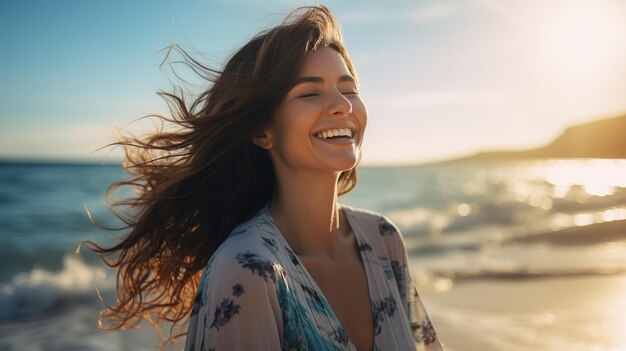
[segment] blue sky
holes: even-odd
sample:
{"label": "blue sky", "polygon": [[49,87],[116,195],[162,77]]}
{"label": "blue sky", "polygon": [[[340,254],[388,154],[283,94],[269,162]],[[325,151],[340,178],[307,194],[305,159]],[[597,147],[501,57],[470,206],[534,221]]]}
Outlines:
{"label": "blue sky", "polygon": [[[626,45],[626,3],[618,0],[527,0],[441,0],[433,1],[326,1],[341,24],[345,41],[360,74],[363,97],[369,109],[369,122],[364,149],[364,164],[423,162],[491,149],[515,149],[538,146],[558,135],[565,126],[626,113]],[[260,30],[278,24],[290,10],[313,2],[295,1],[48,1],[0,1],[0,39],[3,45],[0,55],[0,158],[74,159],[98,161],[121,158],[119,153],[92,152],[113,140],[115,128],[120,127],[139,132],[146,130],[146,124],[127,124],[144,114],[166,112],[166,107],[155,91],[171,89],[172,70],[158,68],[165,55],[161,50],[174,41],[204,61],[218,67],[229,54]]]}

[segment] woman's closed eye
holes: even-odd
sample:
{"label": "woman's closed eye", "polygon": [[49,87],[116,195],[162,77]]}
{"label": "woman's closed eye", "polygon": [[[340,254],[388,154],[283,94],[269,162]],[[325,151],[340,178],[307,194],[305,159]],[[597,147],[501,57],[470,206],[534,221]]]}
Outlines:
{"label": "woman's closed eye", "polygon": [[[299,97],[303,98],[307,98],[316,97],[322,95],[322,93],[320,92],[308,92],[306,93],[300,94]],[[359,92],[355,90],[351,90],[349,91],[344,91],[340,93],[343,95],[359,95]]]}
{"label": "woman's closed eye", "polygon": [[319,92],[307,92],[299,95],[299,97],[306,98],[319,96],[323,93]]}

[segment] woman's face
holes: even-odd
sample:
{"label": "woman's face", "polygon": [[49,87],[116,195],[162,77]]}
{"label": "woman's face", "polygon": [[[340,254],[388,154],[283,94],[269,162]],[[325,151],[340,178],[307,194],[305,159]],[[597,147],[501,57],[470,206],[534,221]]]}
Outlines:
{"label": "woman's face", "polygon": [[340,54],[332,48],[322,47],[314,52],[307,58],[294,86],[278,106],[269,133],[273,147],[269,151],[274,162],[290,168],[300,168],[327,171],[343,171],[351,169],[357,164],[367,120],[366,108],[359,95],[356,83]]}

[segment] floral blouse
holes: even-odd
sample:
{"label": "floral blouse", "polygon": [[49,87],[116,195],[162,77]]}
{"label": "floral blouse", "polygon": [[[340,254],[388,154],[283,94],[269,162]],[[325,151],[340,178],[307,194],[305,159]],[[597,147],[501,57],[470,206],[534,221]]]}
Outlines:
{"label": "floral blouse", "polygon": [[[279,231],[266,205],[251,219],[235,228],[211,258],[203,273],[192,308],[185,350],[356,350],[323,293]],[[356,237],[367,278],[374,325],[374,350],[442,350],[442,346],[425,311],[409,271],[403,239],[395,225],[379,214],[342,205],[344,213]]]}

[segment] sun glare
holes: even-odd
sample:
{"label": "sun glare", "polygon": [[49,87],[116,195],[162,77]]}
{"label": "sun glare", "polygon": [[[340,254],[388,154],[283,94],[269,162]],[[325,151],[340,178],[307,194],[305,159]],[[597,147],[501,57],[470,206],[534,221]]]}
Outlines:
{"label": "sun glare", "polygon": [[544,64],[552,77],[563,83],[586,84],[599,83],[613,71],[620,63],[619,57],[626,51],[625,39],[626,7],[626,2],[592,1],[582,1],[558,1],[546,6],[536,28],[538,37],[538,50],[539,58]]}
{"label": "sun glare", "polygon": [[539,165],[535,170],[538,174],[542,173],[546,180],[553,185],[556,189],[567,190],[574,186],[580,186],[589,196],[604,196],[611,195],[617,187],[626,187],[626,162],[623,160],[596,159],[592,160],[562,160],[545,162]]}

